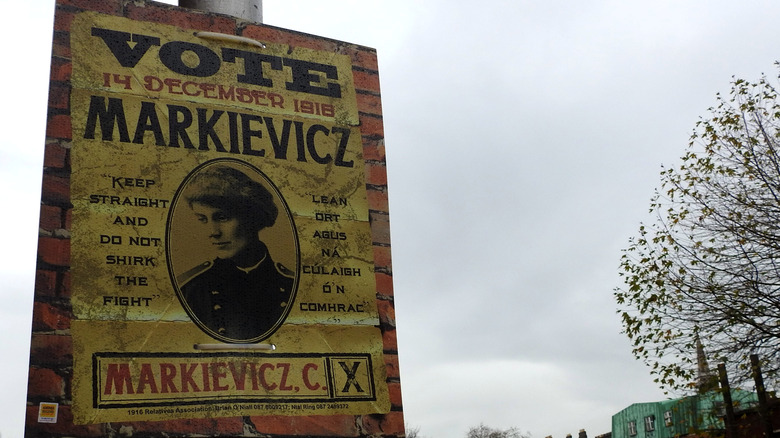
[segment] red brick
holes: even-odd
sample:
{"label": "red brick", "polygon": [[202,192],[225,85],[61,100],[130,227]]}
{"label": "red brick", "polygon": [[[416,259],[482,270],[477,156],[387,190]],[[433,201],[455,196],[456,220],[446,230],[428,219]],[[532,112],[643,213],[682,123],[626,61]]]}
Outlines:
{"label": "red brick", "polygon": [[383,356],[384,358],[387,377],[389,379],[395,378],[396,379],[400,378],[399,362],[397,354],[384,354]]}
{"label": "red brick", "polygon": [[393,283],[392,276],[384,273],[379,272],[375,274],[376,281],[376,285],[377,293],[381,295],[388,296],[394,296]]}
{"label": "red brick", "polygon": [[60,289],[58,293],[60,297],[67,298],[71,297],[71,272],[65,272],[61,274],[62,276],[62,281],[60,287]]}
{"label": "red brick", "polygon": [[373,243],[377,243],[390,245],[390,227],[389,222],[385,221],[375,221],[371,225],[372,237]]}
{"label": "red brick", "polygon": [[377,71],[378,67],[376,52],[372,49],[355,45],[350,43],[342,42],[337,41],[288,30],[259,25],[249,25],[243,30],[242,35],[259,41],[290,45],[292,47],[303,47],[315,50],[347,55],[350,59],[352,64],[364,69]]}
{"label": "red brick", "polygon": [[376,71],[378,67],[375,49],[350,43],[343,44],[338,52],[347,55],[350,59],[352,64],[363,69]]}
{"label": "red brick", "polygon": [[380,98],[377,96],[368,94],[358,93],[356,97],[358,111],[375,115],[382,116],[382,108]]}
{"label": "red brick", "polygon": [[350,415],[335,415],[331,416],[305,416],[301,417],[281,416],[263,416],[251,417],[251,420],[259,433],[274,435],[327,436],[349,437],[358,436],[359,432],[356,423],[355,417]]}
{"label": "red brick", "polygon": [[149,4],[128,2],[127,5],[125,16],[133,20],[146,21],[165,24],[177,27],[183,29],[194,29],[229,34],[234,34],[236,27],[236,22],[234,18],[203,12],[195,12],[191,9],[171,7],[161,7]]}
{"label": "red brick", "polygon": [[351,54],[353,65],[369,70],[378,71],[378,66],[377,53],[373,50],[368,50],[364,49],[362,50],[358,50]]}
{"label": "red brick", "polygon": [[60,207],[47,205],[41,205],[39,228],[50,232],[62,228],[62,210]]}
{"label": "red brick", "polygon": [[57,273],[53,271],[43,270],[36,270],[35,291],[38,296],[45,296],[52,297],[56,296],[56,285]]}
{"label": "red brick", "polygon": [[51,60],[50,77],[50,81],[60,81],[65,82],[70,81],[72,73],[72,63],[67,60],[58,58],[54,58]]}
{"label": "red brick", "polygon": [[397,337],[397,333],[395,329],[386,329],[388,330],[383,330],[382,334],[383,342],[383,349],[387,351],[398,351]]}
{"label": "red brick", "polygon": [[93,10],[104,13],[115,15],[120,15],[121,13],[122,2],[116,1],[107,1],[85,0],[57,0],[57,4],[72,6],[80,9]]}
{"label": "red brick", "polygon": [[66,85],[61,84],[51,83],[49,90],[49,102],[48,104],[50,108],[63,109],[69,108],[70,92],[70,87]]}
{"label": "red brick", "polygon": [[44,167],[55,168],[61,169],[65,167],[68,149],[64,147],[61,141],[51,139],[45,143],[44,157],[44,161],[43,163]]}
{"label": "red brick", "polygon": [[76,13],[64,11],[60,9],[56,10],[54,25],[54,30],[59,31],[70,32],[72,22]]}
{"label": "red brick", "polygon": [[67,115],[53,115],[48,118],[46,135],[50,137],[62,139],[71,139],[72,137],[71,117]]}
{"label": "red brick", "polygon": [[378,117],[366,116],[361,114],[360,119],[360,130],[362,135],[365,136],[367,135],[374,136],[384,137],[383,124],[382,118]]}
{"label": "red brick", "polygon": [[63,378],[50,369],[31,367],[29,371],[28,388],[28,397],[35,398],[42,398],[55,399],[64,397],[65,393],[65,384]]}
{"label": "red brick", "polygon": [[68,209],[65,213],[65,217],[64,221],[63,228],[67,230],[71,230],[72,220],[72,209]]}
{"label": "red brick", "polygon": [[49,364],[59,366],[67,366],[72,365],[73,356],[72,355],[72,340],[71,336],[34,333],[32,336],[30,360],[32,364]]}
{"label": "red brick", "polygon": [[386,160],[385,144],[383,139],[375,140],[365,139],[364,137],[363,142],[363,156],[364,160],[385,162]]}
{"label": "red brick", "polygon": [[377,303],[379,313],[380,323],[384,325],[388,325],[394,327],[396,326],[396,322],[395,311],[392,303],[388,301],[384,300],[378,300]]}
{"label": "red brick", "polygon": [[380,190],[371,189],[367,191],[367,198],[370,209],[380,211],[389,211],[388,196],[386,191]]}
{"label": "red brick", "polygon": [[70,182],[68,178],[44,174],[42,184],[42,197],[46,203],[66,203],[70,202]]}
{"label": "red brick", "polygon": [[370,91],[378,93],[380,92],[380,86],[379,77],[378,73],[374,72],[368,72],[357,70],[353,70],[353,79],[356,89]]}
{"label": "red brick", "polygon": [[324,51],[334,53],[340,53],[339,43],[335,41],[322,38],[315,38],[310,35],[261,25],[249,25],[243,30],[242,35],[243,36],[264,42],[278,44],[283,44],[293,47],[302,47],[320,51]]}
{"label": "red brick", "polygon": [[52,56],[57,57],[70,59],[71,55],[70,44],[70,34],[67,32],[55,32],[53,36],[52,49]]}
{"label": "red brick", "polygon": [[402,405],[401,384],[397,382],[388,382],[387,385],[388,385],[389,397],[392,407],[400,408]]}
{"label": "red brick", "polygon": [[404,432],[404,427],[403,412],[392,411],[384,415],[368,415],[362,416],[363,433],[367,435],[379,434],[390,435],[396,434],[401,436]]}
{"label": "red brick", "polygon": [[373,246],[373,252],[375,265],[378,267],[385,267],[389,268],[391,265],[391,248],[384,246]]}
{"label": "red brick", "polygon": [[263,42],[270,43],[284,44],[289,38],[290,32],[277,28],[261,25],[263,24],[248,24],[241,32],[242,36]]}
{"label": "red brick", "polygon": [[71,436],[76,436],[81,438],[94,437],[104,437],[109,435],[104,430],[102,424],[84,425],[73,425],[73,421],[72,412],[70,406],[60,404],[58,408],[58,421],[55,423],[37,423],[39,405],[27,406],[26,415],[26,437]]}
{"label": "red brick", "polygon": [[52,306],[46,303],[39,302],[35,302],[33,306],[33,331],[41,331],[64,330],[70,328],[70,315],[65,311]]}
{"label": "red brick", "polygon": [[58,266],[70,266],[70,241],[67,239],[62,239],[40,236],[38,243],[38,256],[40,260],[51,265]]}
{"label": "red brick", "polygon": [[365,164],[366,178],[366,182],[370,184],[377,185],[387,185],[387,168],[383,165],[375,164],[370,162]]}
{"label": "red brick", "polygon": [[243,421],[241,417],[228,417],[224,418],[199,418],[175,420],[135,422],[125,423],[111,423],[116,430],[123,426],[132,428],[133,433],[153,433],[156,435],[170,435],[179,436],[185,434],[193,434],[213,436],[234,436],[243,434]]}

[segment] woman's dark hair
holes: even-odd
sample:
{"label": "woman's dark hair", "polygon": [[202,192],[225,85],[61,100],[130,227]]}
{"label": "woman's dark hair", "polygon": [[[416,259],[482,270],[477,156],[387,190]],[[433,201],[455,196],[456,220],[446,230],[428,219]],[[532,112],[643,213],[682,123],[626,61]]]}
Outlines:
{"label": "woman's dark hair", "polygon": [[270,226],[274,224],[278,215],[278,209],[274,202],[271,194],[265,187],[236,168],[220,165],[213,165],[195,175],[189,183],[185,198],[191,208],[193,203],[200,203],[211,207],[220,209],[231,215],[240,219],[257,231]]}

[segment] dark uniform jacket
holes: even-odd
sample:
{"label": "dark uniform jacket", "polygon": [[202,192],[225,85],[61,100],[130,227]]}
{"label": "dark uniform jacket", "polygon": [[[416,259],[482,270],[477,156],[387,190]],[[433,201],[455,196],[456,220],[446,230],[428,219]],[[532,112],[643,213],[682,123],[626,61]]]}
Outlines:
{"label": "dark uniform jacket", "polygon": [[191,317],[198,320],[199,325],[219,336],[237,341],[251,340],[267,334],[285,313],[286,308],[291,305],[294,279],[291,272],[279,264],[275,265],[267,251],[264,260],[256,267],[247,273],[241,270],[229,259],[218,259],[207,262],[184,274],[180,286],[184,299],[189,307]]}

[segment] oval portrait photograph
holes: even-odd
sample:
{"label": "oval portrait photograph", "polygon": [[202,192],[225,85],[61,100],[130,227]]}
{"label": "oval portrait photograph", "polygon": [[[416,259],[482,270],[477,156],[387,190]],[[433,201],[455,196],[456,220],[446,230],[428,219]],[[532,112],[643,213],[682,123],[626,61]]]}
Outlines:
{"label": "oval portrait photograph", "polygon": [[168,265],[173,285],[186,312],[199,328],[215,339],[231,343],[251,343],[264,340],[280,327],[292,306],[298,284],[299,258],[297,235],[289,208],[276,187],[260,170],[242,161],[231,159],[218,159],[204,163],[193,170],[179,187],[171,204],[166,233]]}

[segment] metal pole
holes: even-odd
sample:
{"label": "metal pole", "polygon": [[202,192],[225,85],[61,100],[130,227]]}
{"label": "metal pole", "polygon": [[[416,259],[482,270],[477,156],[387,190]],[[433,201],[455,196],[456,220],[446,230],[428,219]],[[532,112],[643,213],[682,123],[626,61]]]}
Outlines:
{"label": "metal pole", "polygon": [[179,0],[179,6],[187,8],[200,10],[234,16],[245,20],[257,23],[262,23],[262,0]]}

